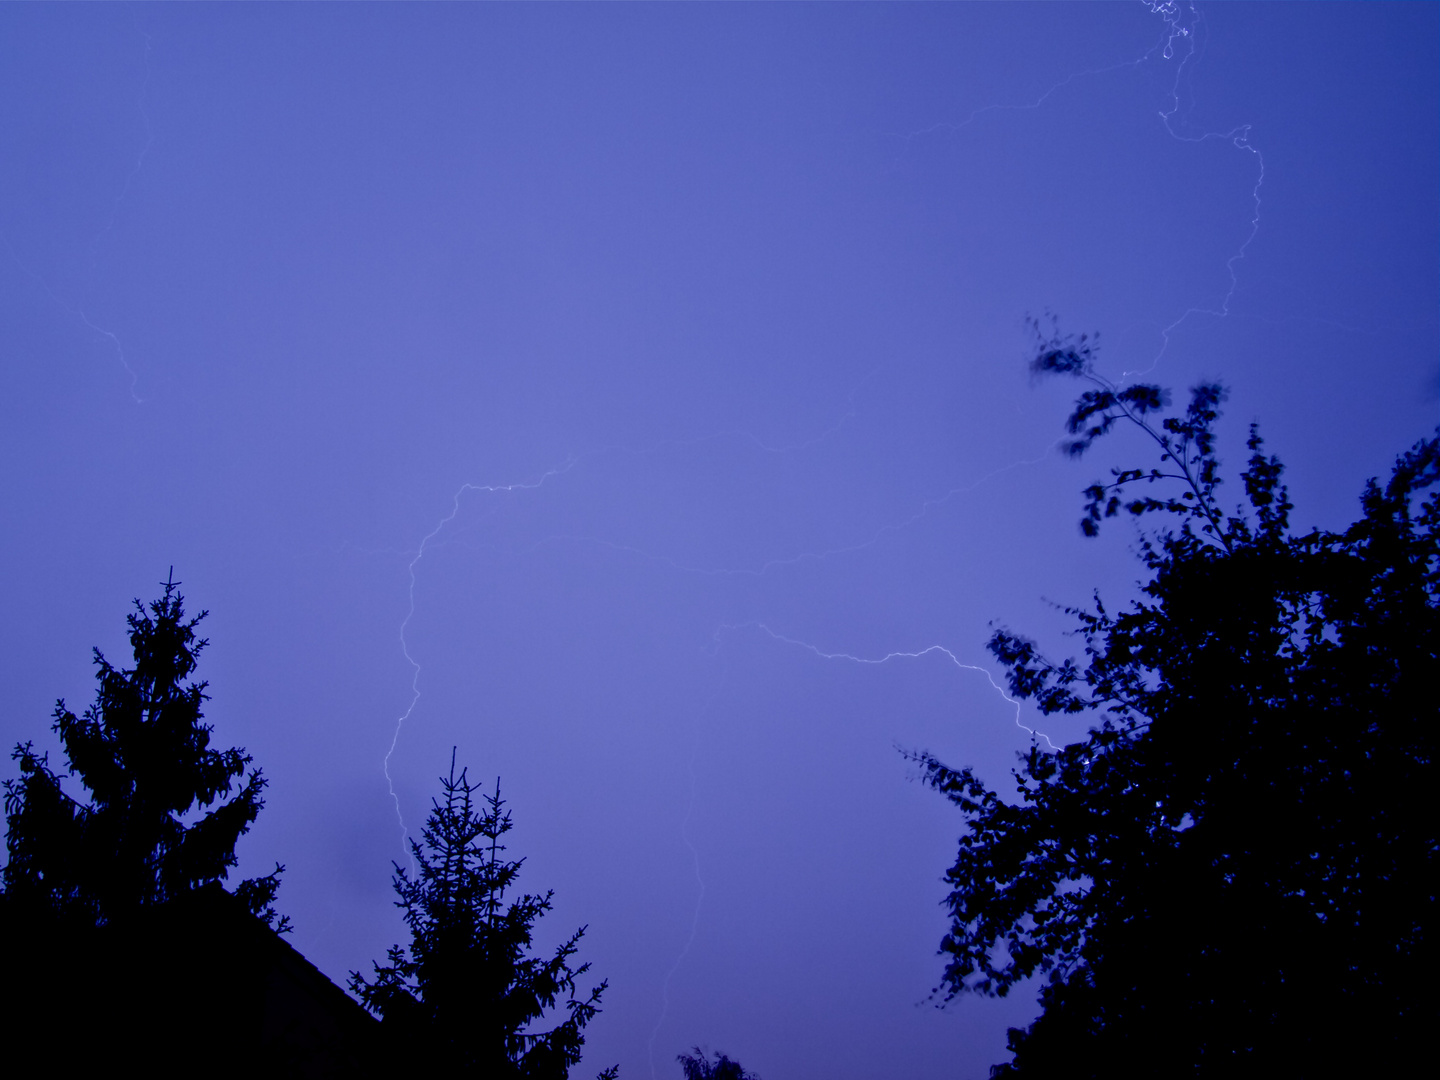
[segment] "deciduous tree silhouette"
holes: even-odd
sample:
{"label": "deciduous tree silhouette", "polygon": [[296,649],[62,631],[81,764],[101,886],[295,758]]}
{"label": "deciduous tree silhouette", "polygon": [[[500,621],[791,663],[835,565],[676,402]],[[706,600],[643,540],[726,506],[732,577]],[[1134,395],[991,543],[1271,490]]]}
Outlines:
{"label": "deciduous tree silhouette", "polygon": [[[394,886],[413,936],[409,949],[393,945],[384,965],[376,963],[373,983],[352,971],[350,987],[385,1022],[398,1058],[423,1071],[544,1080],[563,1080],[582,1055],[583,1030],[597,1012],[605,981],[580,998],[576,984],[591,965],[570,966],[585,928],[580,928],[548,959],[530,956],[533,922],[551,909],[552,892],[504,901],[519,873],[521,862],[504,859],[502,837],[513,827],[496,783],[495,795],[482,795],[480,806],[464,769],[457,777],[453,752],[449,776],[440,778],[443,796],[433,801],[421,843],[411,842],[418,877],[397,865]],[[549,1031],[533,1032],[531,1027],[562,1000],[567,1017]],[[616,1068],[601,1073],[602,1080],[614,1080]]]}
{"label": "deciduous tree silhouette", "polygon": [[1437,1023],[1434,927],[1440,841],[1435,799],[1436,682],[1440,652],[1440,503],[1432,488],[1440,476],[1437,439],[1424,440],[1399,457],[1387,485],[1368,484],[1359,521],[1342,532],[1291,534],[1279,460],[1264,456],[1254,427],[1243,482],[1250,510],[1222,511],[1212,428],[1225,393],[1216,383],[1195,387],[1186,413],[1159,421],[1167,397],[1157,386],[1118,387],[1096,372],[1092,340],[1045,340],[1034,368],[1089,382],[1068,422],[1075,456],[1120,423],[1135,425],[1160,451],[1157,468],[1119,470],[1087,490],[1086,535],[1120,512],[1170,515],[1171,526],[1140,540],[1144,597],[1125,611],[1072,609],[1086,658],[1051,663],[1030,640],[999,629],[988,646],[1007,668],[1010,689],[1048,714],[1088,714],[1097,720],[1086,739],[1054,753],[1032,745],[1015,774],[1016,798],[1007,802],[972,773],[919,754],[929,782],[963,810],[968,826],[949,876],[952,925],[941,946],[948,964],[938,993],[1001,995],[1031,975],[1042,975],[1042,1015],[1027,1031],[1011,1030],[1013,1062],[992,1072],[1021,1077],[1332,1076],[1413,1061]]}
{"label": "deciduous tree silhouette", "polygon": [[[46,913],[73,927],[107,925],[225,879],[236,863],[235,846],[263,807],[264,776],[242,749],[217,750],[210,747],[211,726],[202,722],[206,682],[187,682],[206,643],[194,633],[206,612],[187,620],[173,573],[161,597],[146,608],[137,600],[128,620],[135,667],[117,670],[95,649],[99,689],[94,703],[78,718],[61,700],[54,710],[54,730],[59,734],[69,770],[90,794],[82,801],[65,792],[60,778],[30,742],[15,747],[21,777],[5,781],[8,861],[1,874],[0,910],[17,919]],[[274,924],[273,902],[281,868],[272,874],[240,883],[236,891],[252,911]]]}
{"label": "deciduous tree silhouette", "polygon": [[693,1054],[680,1054],[677,1058],[682,1067],[685,1080],[759,1080],[758,1076],[745,1070],[735,1061],[722,1052],[717,1052],[712,1062],[707,1052],[698,1047],[693,1047]]}

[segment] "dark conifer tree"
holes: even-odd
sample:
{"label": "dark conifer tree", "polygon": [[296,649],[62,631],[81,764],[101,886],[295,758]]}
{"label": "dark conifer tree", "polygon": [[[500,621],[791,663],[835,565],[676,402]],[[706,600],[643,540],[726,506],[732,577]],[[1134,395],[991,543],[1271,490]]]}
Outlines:
{"label": "dark conifer tree", "polygon": [[[410,841],[418,876],[397,865],[394,886],[412,934],[410,947],[392,946],[385,965],[376,964],[373,982],[352,971],[350,986],[364,1004],[383,1019],[397,1060],[431,1074],[562,1080],[581,1057],[584,1028],[596,1014],[605,981],[580,998],[577,983],[591,965],[570,966],[585,928],[580,928],[548,959],[530,956],[534,921],[551,909],[552,892],[506,900],[518,876],[522,861],[504,859],[502,837],[513,827],[496,782],[495,794],[474,798],[480,786],[470,784],[463,769],[457,777],[453,752],[449,776],[440,778],[443,795],[434,801],[420,843]],[[531,1030],[560,1002],[566,1018],[548,1031]],[[613,1067],[600,1076],[614,1080]]]}
{"label": "dark conifer tree", "polygon": [[[73,926],[106,926],[224,879],[236,864],[235,845],[260,812],[265,781],[244,750],[211,748],[211,726],[202,722],[206,682],[187,682],[206,643],[194,631],[206,613],[187,619],[173,573],[161,597],[146,608],[137,600],[128,621],[135,666],[119,670],[95,649],[98,689],[94,703],[79,717],[58,701],[53,725],[61,740],[68,769],[89,793],[84,799],[70,795],[44,755],[27,742],[14,749],[21,777],[5,781],[8,861],[1,873],[3,907],[12,917],[51,916]],[[273,902],[281,867],[272,874],[242,882],[236,891],[252,911],[274,924]]]}

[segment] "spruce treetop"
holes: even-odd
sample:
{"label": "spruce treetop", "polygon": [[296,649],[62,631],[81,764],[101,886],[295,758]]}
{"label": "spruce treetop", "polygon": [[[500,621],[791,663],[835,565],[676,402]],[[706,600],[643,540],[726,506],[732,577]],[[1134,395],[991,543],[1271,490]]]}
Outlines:
{"label": "spruce treetop", "polygon": [[[350,987],[368,1008],[380,1015],[395,1038],[398,1058],[434,1070],[478,1071],[486,1076],[563,1080],[582,1054],[584,1028],[595,1015],[607,983],[603,981],[581,997],[578,984],[591,964],[571,965],[586,927],[578,929],[548,959],[531,955],[534,922],[551,910],[553,892],[520,895],[507,902],[522,862],[504,858],[503,836],[513,827],[496,779],[494,794],[476,797],[480,785],[469,783],[466,769],[456,775],[454,752],[448,776],[440,777],[442,795],[434,800],[420,840],[410,842],[417,874],[397,865],[393,883],[411,933],[410,947],[391,946],[385,965],[375,963],[373,982],[352,971]],[[551,1030],[533,1030],[559,1004],[566,1017]],[[614,1080],[614,1068],[601,1073],[602,1080]]]}
{"label": "spruce treetop", "polygon": [[[5,781],[8,863],[0,874],[7,900],[99,926],[225,879],[236,864],[235,846],[262,809],[265,778],[242,748],[216,749],[211,746],[212,726],[203,722],[206,682],[188,681],[207,642],[195,633],[206,612],[188,618],[172,572],[160,598],[146,606],[137,601],[127,620],[134,667],[120,669],[94,649],[98,690],[94,701],[79,717],[58,700],[52,724],[61,739],[69,775],[77,777],[89,796],[81,800],[67,793],[47,757],[27,741],[14,749],[21,777]],[[235,890],[253,912],[275,925],[273,902],[281,867],[270,875],[242,882]]]}

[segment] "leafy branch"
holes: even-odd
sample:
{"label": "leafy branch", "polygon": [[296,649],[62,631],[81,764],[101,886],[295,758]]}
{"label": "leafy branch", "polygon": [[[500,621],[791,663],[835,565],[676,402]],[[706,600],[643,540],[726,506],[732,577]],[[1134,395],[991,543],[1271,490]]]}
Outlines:
{"label": "leafy branch", "polygon": [[[1212,428],[1227,391],[1217,382],[1202,382],[1191,389],[1191,400],[1183,416],[1165,417],[1157,427],[1149,417],[1170,405],[1168,391],[1148,382],[1122,386],[1100,373],[1094,364],[1099,335],[1061,335],[1053,318],[1048,333],[1037,318],[1028,319],[1040,345],[1030,370],[1038,375],[1069,375],[1092,384],[1080,396],[1065,426],[1071,437],[1061,445],[1069,456],[1078,458],[1122,420],[1134,424],[1159,446],[1164,466],[1150,469],[1111,469],[1112,482],[1097,482],[1084,489],[1087,501],[1080,526],[1085,536],[1097,536],[1101,519],[1116,516],[1122,508],[1136,516],[1160,510],[1200,520],[1200,532],[1231,552],[1234,546],[1215,503],[1214,492],[1220,482]],[[1178,480],[1187,487],[1178,498],[1139,497],[1126,501],[1123,496],[1126,487],[1141,480],[1149,484],[1163,480]]]}

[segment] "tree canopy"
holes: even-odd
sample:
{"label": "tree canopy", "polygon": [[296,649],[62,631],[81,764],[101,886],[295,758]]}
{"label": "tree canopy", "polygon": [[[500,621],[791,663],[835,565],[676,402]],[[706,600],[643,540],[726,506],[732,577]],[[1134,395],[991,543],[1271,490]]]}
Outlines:
{"label": "tree canopy", "polygon": [[[502,837],[513,827],[496,782],[495,793],[474,799],[479,786],[469,783],[465,769],[456,775],[453,753],[449,776],[440,778],[442,796],[434,800],[420,842],[410,842],[418,876],[397,865],[393,883],[412,935],[410,947],[392,946],[385,965],[376,964],[373,982],[352,971],[350,986],[366,1006],[382,1017],[406,1066],[532,1080],[562,1080],[581,1057],[584,1028],[597,1013],[605,981],[580,998],[577,984],[590,968],[589,963],[571,966],[585,927],[578,929],[547,959],[530,955],[534,922],[551,909],[553,892],[504,900],[520,872],[521,861],[504,859]],[[532,1029],[562,1000],[567,1017],[547,1032]],[[601,1075],[614,1080],[613,1067]]]}
{"label": "tree canopy", "polygon": [[[237,861],[234,848],[262,809],[265,780],[243,749],[212,749],[211,726],[203,722],[206,682],[187,682],[207,641],[195,635],[205,612],[187,620],[173,573],[161,597],[146,607],[137,600],[128,622],[135,667],[117,670],[97,649],[93,652],[99,686],[94,703],[78,717],[59,700],[52,715],[69,770],[89,793],[83,802],[67,793],[45,755],[28,742],[14,748],[21,777],[5,781],[8,861],[0,872],[5,904],[13,911],[44,912],[81,925],[102,926],[224,880]],[[252,911],[274,924],[273,900],[281,867],[272,874],[240,883],[236,891]]]}
{"label": "tree canopy", "polygon": [[1013,1061],[992,1071],[1017,1076],[1328,1075],[1401,1060],[1437,1023],[1433,925],[1440,832],[1433,798],[1440,565],[1437,439],[1424,439],[1399,457],[1387,483],[1366,485],[1357,522],[1342,531],[1291,532],[1282,469],[1252,426],[1243,485],[1248,508],[1222,509],[1214,424],[1226,392],[1215,382],[1194,387],[1185,412],[1167,416],[1168,395],[1155,385],[1118,386],[1096,371],[1094,339],[1053,338],[1043,342],[1034,369],[1087,383],[1067,423],[1075,457],[1119,425],[1139,430],[1159,453],[1156,467],[1119,469],[1087,489],[1082,531],[1090,537],[1117,514],[1160,515],[1166,525],[1139,538],[1145,574],[1139,601],[1114,612],[1096,595],[1092,607],[1071,609],[1084,658],[1052,661],[1028,638],[1001,628],[989,640],[1016,697],[1033,700],[1044,714],[1085,714],[1095,721],[1086,738],[1054,752],[1033,744],[1014,773],[1015,797],[1005,799],[973,773],[919,753],[928,782],[961,808],[968,826],[948,875],[951,927],[940,948],[947,961],[938,993],[1000,995],[1038,974],[1042,1015],[1027,1031],[1011,1030]]}
{"label": "tree canopy", "polygon": [[694,1047],[691,1054],[681,1054],[676,1058],[682,1067],[684,1080],[759,1080],[758,1076],[744,1069],[740,1064],[722,1052],[716,1052],[712,1061],[708,1053],[700,1047]]}

